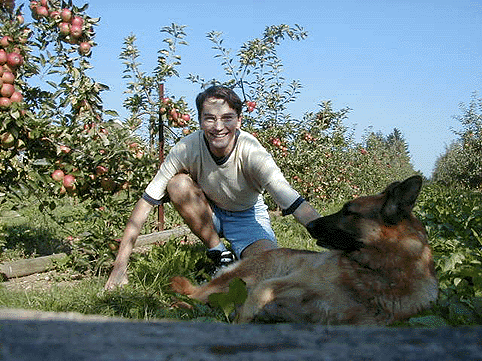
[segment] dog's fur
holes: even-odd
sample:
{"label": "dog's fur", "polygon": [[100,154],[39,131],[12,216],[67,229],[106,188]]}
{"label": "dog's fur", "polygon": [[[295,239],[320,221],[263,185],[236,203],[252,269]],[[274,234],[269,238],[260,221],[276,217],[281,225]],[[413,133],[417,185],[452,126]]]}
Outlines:
{"label": "dog's fur", "polygon": [[231,279],[240,278],[246,282],[249,291],[247,300],[238,312],[237,322],[266,321],[308,322],[329,324],[384,325],[408,318],[429,307],[437,299],[438,287],[431,251],[423,225],[411,212],[422,186],[422,177],[414,176],[402,182],[391,183],[381,194],[358,198],[345,204],[342,210],[334,214],[319,218],[309,224],[307,228],[319,245],[332,250],[324,252],[313,252],[283,248],[265,251],[255,256],[239,261],[210,282],[198,287],[194,286],[185,277],[174,277],[171,281],[171,286],[174,291],[208,303],[209,294],[227,291]]}

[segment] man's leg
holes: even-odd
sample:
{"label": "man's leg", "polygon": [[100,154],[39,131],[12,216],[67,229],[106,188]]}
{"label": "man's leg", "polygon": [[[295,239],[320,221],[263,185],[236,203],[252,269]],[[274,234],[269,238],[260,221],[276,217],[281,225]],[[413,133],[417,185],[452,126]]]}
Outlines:
{"label": "man's leg", "polygon": [[167,192],[172,203],[185,222],[191,230],[205,245],[209,249],[216,247],[220,243],[220,239],[214,227],[211,208],[201,188],[186,174],[178,174],[171,179],[167,186]]}
{"label": "man's leg", "polygon": [[265,239],[261,239],[249,245],[249,246],[245,248],[241,254],[241,258],[245,258],[250,257],[259,253],[266,250],[278,248],[276,244],[273,241]]}

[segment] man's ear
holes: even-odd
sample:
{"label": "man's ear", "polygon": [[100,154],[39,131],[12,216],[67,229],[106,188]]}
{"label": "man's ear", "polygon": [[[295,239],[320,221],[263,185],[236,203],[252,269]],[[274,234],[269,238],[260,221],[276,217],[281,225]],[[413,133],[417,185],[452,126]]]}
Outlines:
{"label": "man's ear", "polygon": [[240,114],[237,121],[237,125],[236,127],[237,129],[241,129],[242,120],[243,118],[242,114]]}

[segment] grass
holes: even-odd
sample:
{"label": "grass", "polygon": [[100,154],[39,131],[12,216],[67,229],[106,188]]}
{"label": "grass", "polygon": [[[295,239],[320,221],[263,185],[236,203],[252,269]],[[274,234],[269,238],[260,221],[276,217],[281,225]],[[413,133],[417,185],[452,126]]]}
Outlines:
{"label": "grass", "polygon": [[[129,266],[129,285],[119,290],[107,293],[102,290],[107,278],[108,269],[96,275],[67,286],[54,285],[48,289],[31,291],[30,290],[16,291],[8,290],[0,285],[0,307],[17,308],[59,312],[73,312],[148,320],[171,318],[179,320],[196,320],[204,322],[225,321],[222,311],[197,303],[193,309],[173,308],[174,298],[169,289],[169,279],[175,275],[184,275],[198,282],[209,279],[206,265],[210,263],[205,256],[204,247],[200,242],[186,242],[183,237],[173,238],[164,245],[153,245],[148,252],[132,254]],[[54,247],[61,246],[63,238],[73,226],[80,232],[84,231],[83,223],[77,220],[73,213],[77,214],[77,219],[85,217],[86,209],[72,205],[66,204],[55,210],[64,220],[62,227],[57,226],[52,218],[40,215],[35,210],[34,206],[18,210],[23,215],[15,221],[5,223],[9,236],[8,240],[9,250],[4,252],[2,257],[4,261],[13,257],[31,257],[49,252],[45,244],[54,239]],[[272,223],[280,246],[304,249],[319,249],[308,235],[305,229],[291,217],[282,217],[273,214]],[[171,225],[179,221],[168,207],[166,217]],[[74,272],[59,264],[61,272]]]}

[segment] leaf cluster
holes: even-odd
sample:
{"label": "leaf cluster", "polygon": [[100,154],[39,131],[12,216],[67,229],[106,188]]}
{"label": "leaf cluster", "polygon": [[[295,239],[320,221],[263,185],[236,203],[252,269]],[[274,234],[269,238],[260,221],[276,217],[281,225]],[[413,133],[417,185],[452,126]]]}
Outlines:
{"label": "leaf cluster", "polygon": [[436,269],[440,284],[440,296],[433,313],[443,318],[448,325],[482,324],[482,250],[482,227],[481,194],[476,192],[451,188],[437,184],[431,184],[426,186],[419,199],[416,212],[425,224],[434,253]]}

